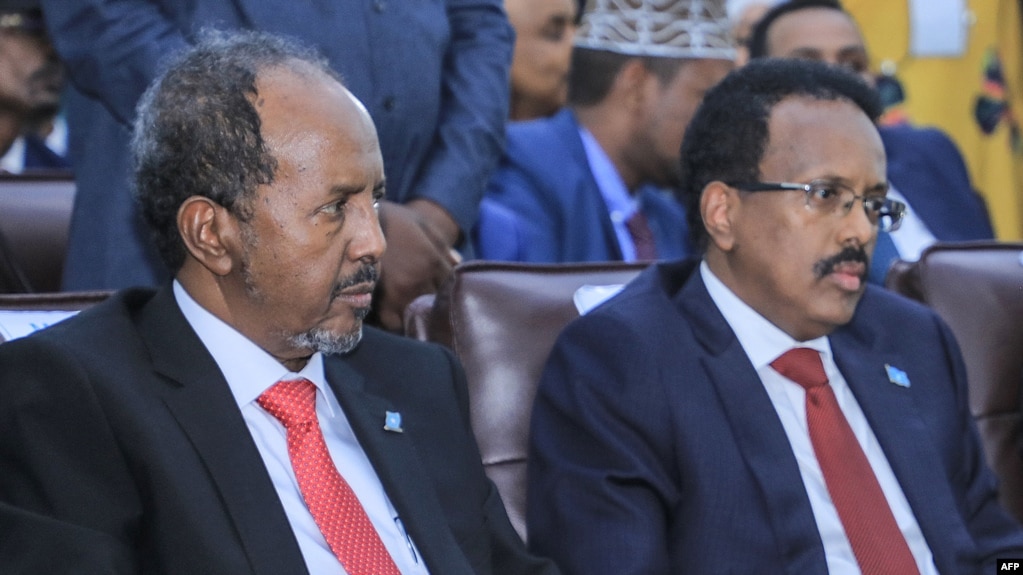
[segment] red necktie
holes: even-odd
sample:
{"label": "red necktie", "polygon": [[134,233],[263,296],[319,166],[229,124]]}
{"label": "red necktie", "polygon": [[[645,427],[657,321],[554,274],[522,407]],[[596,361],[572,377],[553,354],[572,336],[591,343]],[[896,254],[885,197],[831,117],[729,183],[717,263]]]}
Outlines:
{"label": "red necktie", "polygon": [[866,575],[919,574],[917,566],[867,459],[840,408],[827,379],[818,351],[808,348],[793,348],[770,364],[780,374],[804,387],[806,391],[806,412],[810,438],[828,490],[862,572]]}
{"label": "red necktie", "polygon": [[401,575],[355,494],[334,466],[326,446],[315,411],[316,386],[308,379],[280,381],[262,394],[256,402],[286,427],[289,456],[304,500],[326,541],[349,575]]}
{"label": "red necktie", "polygon": [[657,253],[655,240],[646,217],[642,211],[636,211],[625,223],[634,244],[636,259],[640,261],[653,260],[657,260]]}

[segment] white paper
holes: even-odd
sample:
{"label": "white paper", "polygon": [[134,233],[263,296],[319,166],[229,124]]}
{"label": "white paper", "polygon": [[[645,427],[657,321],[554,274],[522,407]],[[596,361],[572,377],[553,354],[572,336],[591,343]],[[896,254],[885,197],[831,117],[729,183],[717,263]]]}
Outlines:
{"label": "white paper", "polygon": [[573,296],[573,301],[577,310],[580,315],[584,315],[594,308],[618,293],[624,288],[624,284],[613,284],[609,285],[584,285],[577,289]]}
{"label": "white paper", "polygon": [[38,311],[6,310],[0,312],[0,334],[5,342],[21,337],[75,315],[78,311]]}
{"label": "white paper", "polygon": [[967,38],[967,9],[965,0],[909,0],[910,44],[910,55],[917,57],[960,57],[965,53]]}

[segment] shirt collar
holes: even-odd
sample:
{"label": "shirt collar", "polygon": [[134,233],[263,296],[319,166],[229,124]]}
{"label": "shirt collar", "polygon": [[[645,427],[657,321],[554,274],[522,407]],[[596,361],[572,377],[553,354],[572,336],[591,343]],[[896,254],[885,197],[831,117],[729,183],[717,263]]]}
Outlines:
{"label": "shirt collar", "polygon": [[579,131],[590,168],[607,206],[612,221],[616,223],[626,222],[639,208],[638,198],[631,195],[613,163],[591,133],[584,127],[580,125]]}
{"label": "shirt collar", "polygon": [[814,349],[830,358],[831,354],[829,339],[825,336],[801,342],[794,339],[753,309],[728,288],[711,270],[705,260],[700,264],[700,273],[712,300],[732,329],[755,369],[759,370],[767,366],[785,352],[795,347],[806,347]]}
{"label": "shirt collar", "polygon": [[176,301],[186,319],[214,359],[223,374],[238,405],[242,407],[251,403],[279,380],[305,378],[312,382],[322,395],[326,386],[322,354],[316,351],[300,372],[292,372],[268,353],[235,329],[208,311],[192,298],[178,281],[174,279],[173,290]]}

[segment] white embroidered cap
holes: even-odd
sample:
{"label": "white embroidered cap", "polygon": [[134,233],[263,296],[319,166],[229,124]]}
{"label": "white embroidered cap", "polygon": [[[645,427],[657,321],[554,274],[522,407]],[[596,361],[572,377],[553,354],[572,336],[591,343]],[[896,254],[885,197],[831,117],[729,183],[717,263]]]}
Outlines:
{"label": "white embroidered cap", "polygon": [[582,20],[575,37],[575,46],[635,56],[650,56],[675,58],[734,59],[734,49],[729,31],[729,24],[722,0],[587,0]]}

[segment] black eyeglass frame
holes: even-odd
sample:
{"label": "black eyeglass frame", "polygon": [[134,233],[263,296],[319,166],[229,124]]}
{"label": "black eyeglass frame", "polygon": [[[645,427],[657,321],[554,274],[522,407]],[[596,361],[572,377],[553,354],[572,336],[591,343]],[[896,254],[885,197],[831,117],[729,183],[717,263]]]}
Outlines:
{"label": "black eyeglass frame", "polygon": [[[870,198],[857,194],[853,191],[853,201],[844,205],[844,215],[848,214],[856,200],[862,200],[865,212],[869,219],[873,220],[872,212],[877,214],[877,224],[881,232],[892,232],[898,230],[909,207],[905,203],[889,198]],[[727,186],[747,192],[792,191],[801,191],[805,193],[808,207],[810,207],[809,197],[822,187],[843,187],[850,189],[846,186],[840,186],[832,182],[812,182],[807,184],[787,182],[726,182]]]}

